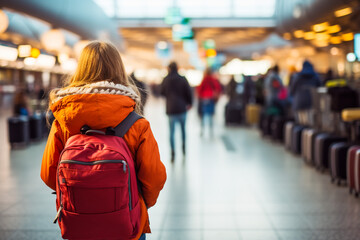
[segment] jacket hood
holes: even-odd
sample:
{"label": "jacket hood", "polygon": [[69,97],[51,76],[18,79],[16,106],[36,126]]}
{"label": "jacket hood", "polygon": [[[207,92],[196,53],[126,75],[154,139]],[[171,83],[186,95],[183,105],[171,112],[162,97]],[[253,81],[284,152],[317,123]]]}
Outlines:
{"label": "jacket hood", "polygon": [[87,125],[93,129],[104,129],[108,127],[116,127],[128,114],[134,110],[136,104],[133,98],[137,95],[131,89],[121,85],[122,91],[114,91],[112,83],[107,90],[106,88],[108,84],[106,83],[99,87],[91,87],[91,92],[87,93],[83,93],[83,91],[88,91],[89,86],[77,88],[62,89],[57,91],[55,100],[50,108],[53,113],[55,118],[63,129],[67,131],[72,135],[80,132],[81,127]]}
{"label": "jacket hood", "polygon": [[313,66],[309,61],[305,61],[303,64],[303,68],[301,72],[302,75],[314,75],[316,74],[314,70]]}

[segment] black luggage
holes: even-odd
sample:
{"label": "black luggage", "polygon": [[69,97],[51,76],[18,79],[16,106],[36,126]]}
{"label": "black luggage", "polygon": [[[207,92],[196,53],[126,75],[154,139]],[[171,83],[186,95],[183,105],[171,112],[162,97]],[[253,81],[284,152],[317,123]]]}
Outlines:
{"label": "black luggage", "polygon": [[29,131],[29,121],[28,117],[22,116],[18,117],[12,117],[8,119],[9,143],[10,141],[11,147],[14,147],[18,145],[23,145],[23,146],[29,143],[30,138]]}
{"label": "black luggage", "polygon": [[347,87],[336,87],[330,88],[328,89],[328,93],[331,97],[331,106],[330,104],[331,111],[337,112],[341,112],[343,109],[348,108],[353,108],[358,106],[358,93],[354,90],[349,87],[345,86]]}
{"label": "black luggage", "polygon": [[305,127],[300,125],[296,125],[292,130],[291,139],[291,151],[295,154],[300,154],[301,152],[301,145],[302,141],[301,140],[302,132],[305,128]]}
{"label": "black luggage", "polygon": [[347,177],[347,153],[352,144],[344,142],[337,142],[339,143],[335,143],[330,146],[330,167],[329,165],[330,171],[331,181],[334,182],[336,181],[338,185],[340,185],[342,181],[346,181]]}
{"label": "black luggage", "polygon": [[345,138],[326,133],[322,133],[324,134],[320,134],[316,137],[315,144],[315,165],[318,170],[322,171],[328,168],[329,166],[329,159],[330,155],[329,154],[330,150],[330,146],[334,143],[340,142],[344,142],[348,139]]}
{"label": "black luggage", "polygon": [[261,129],[262,135],[263,136],[270,136],[271,134],[271,128],[274,117],[273,115],[265,115],[263,120],[262,123]]}
{"label": "black luggage", "polygon": [[282,142],[284,141],[284,128],[285,124],[288,120],[284,117],[279,116],[275,116],[271,124],[271,135],[272,139]]}
{"label": "black luggage", "polygon": [[237,124],[242,124],[244,119],[243,117],[244,113],[243,105],[239,102],[229,102],[225,107],[225,123],[226,125]]}
{"label": "black luggage", "polygon": [[41,115],[39,114],[35,114],[29,117],[29,123],[30,139],[36,141],[41,139],[43,135],[43,120]]}

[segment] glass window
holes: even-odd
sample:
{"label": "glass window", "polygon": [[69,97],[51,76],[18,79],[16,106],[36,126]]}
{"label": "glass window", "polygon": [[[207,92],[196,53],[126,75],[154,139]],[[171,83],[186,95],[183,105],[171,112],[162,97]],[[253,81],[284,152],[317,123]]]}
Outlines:
{"label": "glass window", "polygon": [[237,17],[270,17],[274,16],[276,4],[276,0],[260,0],[256,1],[246,0],[240,0],[238,1],[234,1],[234,16]]}
{"label": "glass window", "polygon": [[95,3],[103,9],[106,14],[110,17],[114,17],[115,15],[114,0],[94,0]]}
{"label": "glass window", "polygon": [[180,9],[184,17],[195,18],[209,18],[246,17],[274,17],[276,0],[179,0],[175,1],[169,0],[94,0],[110,17],[127,18],[164,18],[168,8],[173,6],[174,2]]}

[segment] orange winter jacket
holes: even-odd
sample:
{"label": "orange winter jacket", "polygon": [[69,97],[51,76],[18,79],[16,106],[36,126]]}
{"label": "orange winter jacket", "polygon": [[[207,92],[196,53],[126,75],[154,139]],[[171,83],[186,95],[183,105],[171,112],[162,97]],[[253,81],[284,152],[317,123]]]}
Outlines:
{"label": "orange winter jacket", "polygon": [[[56,186],[56,172],[60,154],[68,138],[75,134],[79,134],[81,127],[86,124],[93,129],[103,129],[117,126],[135,108],[135,102],[128,96],[95,93],[97,94],[86,94],[70,95],[63,98],[54,103],[51,107],[55,120],[52,125],[42,160],[41,173],[42,180],[51,188],[55,190]],[[142,233],[151,233],[150,229],[147,209],[155,204],[160,191],[163,187],[166,180],[166,171],[162,162],[161,162],[157,143],[150,128],[149,122],[145,119],[140,119],[133,125],[124,137],[133,156],[138,180],[141,186],[140,205],[141,203],[141,225],[139,233],[135,239],[138,239]]]}

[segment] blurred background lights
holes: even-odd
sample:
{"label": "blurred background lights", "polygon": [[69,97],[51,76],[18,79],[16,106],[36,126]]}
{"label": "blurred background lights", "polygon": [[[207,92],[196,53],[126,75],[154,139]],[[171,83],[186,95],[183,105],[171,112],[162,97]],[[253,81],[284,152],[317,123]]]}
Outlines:
{"label": "blurred background lights", "polygon": [[0,45],[0,60],[11,61],[16,61],[16,60],[18,56],[18,49],[10,47]]}
{"label": "blurred background lights", "polygon": [[159,41],[161,42],[158,42],[157,47],[162,50],[169,48],[168,47],[168,46],[167,42],[163,41]]}
{"label": "blurred background lights", "polygon": [[355,53],[348,53],[346,56],[347,61],[350,62],[355,62],[356,58],[356,57]]}
{"label": "blurred background lights", "polygon": [[31,49],[32,49],[31,45],[19,45],[18,48],[18,54],[20,58],[28,57],[31,56]]}
{"label": "blurred background lights", "polygon": [[334,56],[339,54],[340,51],[339,50],[337,47],[332,47],[330,50],[331,55],[335,55]]}
{"label": "blurred background lights", "polygon": [[0,9],[0,33],[4,33],[7,29],[9,25],[9,19],[7,15],[4,11]]}
{"label": "blurred background lights", "polygon": [[69,59],[69,55],[66,53],[60,53],[58,56],[58,61],[61,63],[63,63]]}
{"label": "blurred background lights", "polygon": [[40,39],[42,44],[46,50],[53,51],[59,51],[65,44],[65,37],[63,33],[60,29],[52,29],[42,34]]}
{"label": "blurred background lights", "polygon": [[345,8],[335,11],[334,14],[336,17],[342,17],[348,15],[352,13],[352,8],[350,7],[346,7],[348,8]]}
{"label": "blurred background lights", "polygon": [[81,40],[77,42],[74,46],[74,51],[77,58],[79,58],[83,49],[84,48],[86,48],[84,47],[90,43],[90,41],[88,40]]}
{"label": "blurred background lights", "polygon": [[37,58],[40,54],[41,53],[39,49],[37,48],[31,48],[30,56],[34,58]]}

